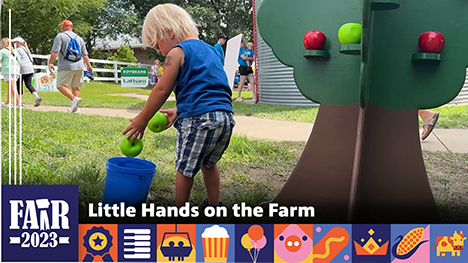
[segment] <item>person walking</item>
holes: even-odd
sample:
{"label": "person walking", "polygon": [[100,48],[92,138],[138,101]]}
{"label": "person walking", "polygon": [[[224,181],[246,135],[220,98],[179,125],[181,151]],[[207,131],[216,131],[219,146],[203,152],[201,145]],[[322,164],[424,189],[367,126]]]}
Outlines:
{"label": "person walking", "polygon": [[[49,70],[53,76],[55,75],[53,62],[58,58],[58,66],[57,89],[71,101],[71,107],[68,112],[80,112],[78,107],[81,101],[79,88],[83,87],[83,70],[83,61],[86,65],[88,73],[94,72],[91,66],[84,40],[73,31],[73,23],[68,20],[63,20],[60,24],[61,32],[55,37],[49,61]],[[70,48],[70,43],[75,44],[73,49]]]}
{"label": "person walking", "polygon": [[198,38],[198,30],[191,16],[182,8],[173,4],[161,4],[150,10],[146,17],[143,25],[142,34],[143,43],[161,51],[166,58],[164,69],[164,73],[153,89],[142,111],[134,118],[130,120],[131,124],[122,132],[130,140],[143,137],[147,124],[153,116],[161,108],[173,90],[176,96],[176,102],[177,108],[161,110],[167,117],[169,128],[172,124],[177,130],[175,196],[175,206],[182,207],[189,199],[195,176],[201,169],[208,197],[200,206],[201,212],[207,205],[214,206],[222,205],[220,197],[220,175],[218,163],[229,144],[235,123],[232,106],[232,92],[220,59],[213,47],[207,44]]}
{"label": "person walking", "polygon": [[249,81],[248,86],[252,93],[253,99],[255,102],[256,98],[254,86],[253,70],[251,66],[254,60],[254,56],[253,45],[252,43],[248,42],[245,49],[244,46],[244,38],[241,41],[241,47],[239,51],[238,61],[239,67],[240,80],[238,84],[238,92],[236,100],[242,102],[244,101],[241,96],[242,90],[244,86],[246,79]]}
{"label": "person walking", "polygon": [[16,104],[12,105],[17,107],[20,103],[20,99],[17,93],[15,86],[16,81],[19,77],[20,69],[20,60],[19,56],[14,53],[16,53],[13,48],[10,42],[9,38],[2,38],[0,42],[0,61],[2,64],[2,70],[3,80],[8,83],[8,94],[5,103],[2,102],[2,107],[10,107],[10,99],[15,100]]}
{"label": "person walking", "polygon": [[34,73],[33,60],[30,51],[26,42],[23,38],[19,37],[15,37],[12,41],[20,58],[21,67],[20,72],[21,75],[18,79],[16,83],[17,90],[20,97],[20,101],[22,101],[23,89],[23,82],[31,94],[35,96],[35,101],[34,106],[37,107],[40,105],[43,99],[40,97],[35,89],[32,85],[32,80]]}
{"label": "person walking", "polygon": [[222,46],[225,45],[225,44],[227,40],[227,36],[223,34],[221,34],[218,36],[218,40],[217,42],[214,46],[214,48],[217,52],[219,56],[221,59],[223,66],[225,60],[224,51]]}

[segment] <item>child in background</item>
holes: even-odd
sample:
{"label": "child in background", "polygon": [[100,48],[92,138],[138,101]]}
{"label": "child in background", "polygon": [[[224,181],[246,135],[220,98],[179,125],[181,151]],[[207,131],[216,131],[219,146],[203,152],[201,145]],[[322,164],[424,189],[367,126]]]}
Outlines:
{"label": "child in background", "polygon": [[128,139],[142,138],[148,122],[161,107],[174,90],[176,97],[176,108],[160,111],[166,114],[169,127],[173,124],[177,131],[175,197],[175,203],[177,207],[183,206],[189,199],[194,177],[201,168],[207,192],[207,197],[200,206],[201,210],[209,205],[213,206],[222,205],[220,197],[220,175],[217,163],[220,159],[229,144],[235,122],[233,118],[232,101],[232,93],[222,64],[214,48],[198,39],[198,31],[192,18],[185,10],[174,4],[160,4],[150,10],[145,19],[142,31],[143,43],[161,51],[166,58],[164,68],[164,73],[153,89],[143,109],[135,118],[130,120],[131,124],[124,130],[123,134],[128,134]]}
{"label": "child in background", "polygon": [[[20,99],[17,93],[15,86],[16,81],[19,77],[20,71],[20,58],[15,53],[13,47],[12,47],[8,38],[2,38],[0,42],[0,60],[2,64],[2,70],[3,80],[8,83],[8,95],[5,103],[2,103],[2,107],[9,107],[10,99],[16,100],[16,105],[20,105]],[[11,106],[15,106],[14,104]]]}
{"label": "child in background", "polygon": [[160,60],[156,59],[154,62],[153,66],[151,66],[150,70],[150,74],[151,78],[150,83],[153,85],[157,83],[157,82],[160,78],[162,74],[161,75],[160,68],[161,64]]}

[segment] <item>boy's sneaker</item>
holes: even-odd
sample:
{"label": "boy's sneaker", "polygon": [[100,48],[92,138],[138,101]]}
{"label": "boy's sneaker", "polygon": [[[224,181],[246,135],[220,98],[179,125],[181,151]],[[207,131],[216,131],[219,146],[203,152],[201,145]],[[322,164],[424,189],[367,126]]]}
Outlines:
{"label": "boy's sneaker", "polygon": [[34,108],[35,107],[41,106],[40,105],[43,99],[41,97],[37,97],[35,100]]}
{"label": "boy's sneaker", "polygon": [[80,101],[81,103],[81,98],[77,97],[75,97],[71,102],[71,106],[70,111],[72,112],[76,112],[78,108]]}

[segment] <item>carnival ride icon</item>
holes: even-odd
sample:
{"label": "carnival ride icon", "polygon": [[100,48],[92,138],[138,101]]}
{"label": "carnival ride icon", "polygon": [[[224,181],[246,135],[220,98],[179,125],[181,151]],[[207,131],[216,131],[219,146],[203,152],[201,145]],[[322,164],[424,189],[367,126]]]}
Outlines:
{"label": "carnival ride icon", "polygon": [[191,244],[189,233],[187,232],[177,232],[177,225],[175,225],[175,232],[166,232],[164,233],[160,249],[164,257],[167,257],[169,261],[175,261],[177,256],[177,261],[184,261],[184,257],[189,257],[193,249],[192,242]]}
{"label": "carnival ride icon", "polygon": [[396,243],[392,246],[392,253],[395,258],[400,259],[407,259],[411,257],[418,249],[424,243],[428,242],[428,240],[422,241],[424,234],[424,228],[420,227],[422,228],[417,228],[413,229],[404,236],[400,235],[395,239]]}
{"label": "carnival ride icon", "polygon": [[297,262],[301,262],[310,256],[312,251],[313,241],[311,236],[306,233],[303,229],[297,225],[289,225],[275,238],[274,243],[274,248],[276,255],[284,261],[293,263]]}
{"label": "carnival ride icon", "polygon": [[102,256],[103,262],[114,262],[109,252],[110,248],[114,245],[112,242],[113,238],[109,231],[102,227],[93,227],[92,229],[88,230],[83,238],[84,242],[83,245],[86,249],[87,253],[82,262],[92,262],[96,256]]}

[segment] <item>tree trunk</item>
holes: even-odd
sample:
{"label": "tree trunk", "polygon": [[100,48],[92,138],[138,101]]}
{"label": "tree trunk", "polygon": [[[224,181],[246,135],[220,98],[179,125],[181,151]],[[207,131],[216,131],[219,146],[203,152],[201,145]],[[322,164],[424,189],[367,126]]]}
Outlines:
{"label": "tree trunk", "polygon": [[336,222],[388,222],[397,223],[424,222],[431,223],[441,221],[428,181],[421,150],[419,135],[417,110],[392,110],[381,108],[369,103],[364,110],[358,105],[340,106],[321,105],[311,134],[303,153],[290,177],[273,201],[285,206],[310,205],[315,206],[315,213],[318,220]]}

